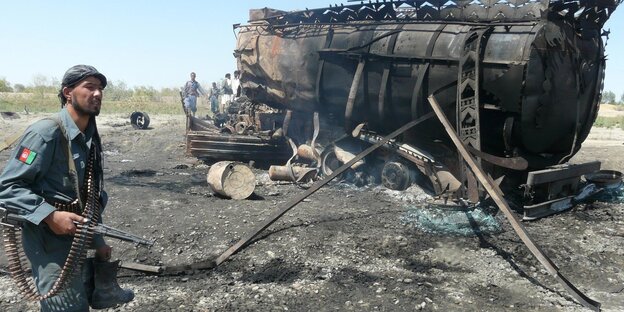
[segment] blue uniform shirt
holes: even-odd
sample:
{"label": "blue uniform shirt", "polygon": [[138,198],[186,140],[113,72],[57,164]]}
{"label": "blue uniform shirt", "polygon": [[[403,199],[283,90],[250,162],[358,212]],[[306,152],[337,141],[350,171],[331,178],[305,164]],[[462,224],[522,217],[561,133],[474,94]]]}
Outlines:
{"label": "blue uniform shirt", "polygon": [[[77,198],[74,186],[69,175],[68,161],[66,157],[67,150],[61,139],[62,133],[54,120],[43,119],[30,126],[25,132],[0,176],[0,202],[4,202],[8,207],[17,208],[25,218],[36,226],[55,209],[46,199],[53,201],[70,202]],[[80,131],[65,108],[57,114],[71,141],[71,152],[78,175],[81,192],[83,186],[90,148],[92,144],[99,144],[95,122],[93,118],[84,133]],[[95,169],[100,181],[95,182],[102,186],[102,174],[101,161],[101,147],[98,146],[98,154]],[[94,239],[95,248],[104,244],[103,239],[98,234]],[[101,196],[102,209],[108,200],[106,194],[102,189]]]}

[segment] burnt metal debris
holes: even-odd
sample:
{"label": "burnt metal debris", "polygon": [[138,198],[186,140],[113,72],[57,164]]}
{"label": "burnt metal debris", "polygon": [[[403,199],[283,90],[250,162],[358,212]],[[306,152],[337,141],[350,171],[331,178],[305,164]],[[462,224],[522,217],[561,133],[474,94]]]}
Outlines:
{"label": "burnt metal debris", "polygon": [[253,194],[256,185],[255,176],[251,170],[247,166],[229,161],[222,161],[212,165],[207,175],[207,181],[213,192],[225,197],[238,200],[247,198]]}
{"label": "burnt metal debris", "polygon": [[[250,23],[234,26],[238,31],[236,55],[244,94],[254,103],[260,103],[285,111],[283,126],[285,138],[296,144],[293,150],[305,145],[320,157],[320,161],[304,159],[305,168],[317,166],[323,175],[349,159],[336,159],[336,148],[355,154],[384,135],[431,111],[425,97],[433,93],[454,125],[459,137],[487,172],[495,179],[504,178],[500,185],[505,189],[516,189],[526,181],[529,171],[551,169],[557,171],[579,150],[597,116],[604,76],[605,56],[602,27],[621,1],[431,1],[382,1],[334,6],[291,12],[270,9],[250,10]],[[418,183],[434,195],[447,200],[467,199],[471,203],[478,203],[486,194],[437,120],[429,120],[389,143],[379,152],[363,160],[368,166],[361,170],[354,169],[356,180],[368,180],[367,172],[376,171],[384,184],[393,188],[404,188],[405,180]],[[527,184],[527,207],[542,203],[532,193],[547,192],[548,185]],[[357,136],[336,137],[335,133],[347,133],[358,132]],[[320,122],[314,122],[313,114],[320,115]],[[579,190],[572,187],[570,194]]]}
{"label": "burnt metal debris", "polygon": [[[253,102],[285,111],[281,128],[271,129],[290,144],[292,153],[285,166],[273,167],[273,176],[298,182],[305,168],[317,168],[324,178],[294,198],[206,267],[219,265],[298,203],[337,176],[350,170],[364,174],[366,165],[380,172],[382,183],[391,189],[404,189],[414,182],[441,198],[474,205],[489,195],[504,214],[527,247],[549,272],[583,305],[597,311],[601,304],[587,297],[562,275],[554,264],[531,239],[503,197],[502,186],[511,189],[524,184],[526,200],[525,219],[533,219],[559,211],[571,202],[578,191],[581,177],[599,171],[600,162],[572,165],[565,164],[580,148],[597,116],[604,78],[605,56],[602,27],[622,0],[593,1],[469,0],[452,1],[381,1],[292,12],[271,9],[251,10],[249,24],[233,26],[238,32],[236,55],[244,94]],[[304,166],[293,165],[298,155]]]}
{"label": "burnt metal debris", "polygon": [[288,145],[282,135],[281,124],[284,114],[263,105],[251,103],[242,98],[230,105],[228,112],[215,116],[212,121],[195,117],[188,113],[186,115],[186,148],[187,154],[212,162],[225,160],[238,161],[253,161],[259,164],[269,164],[273,162],[284,162],[291,156]]}
{"label": "burnt metal debris", "polygon": [[429,101],[436,115],[442,124],[468,166],[482,185],[511,224],[514,230],[534,256],[559,283],[577,300],[584,306],[595,311],[600,311],[600,303],[591,299],[578,289],[560,273],[558,268],[542,250],[533,241],[524,227],[520,222],[505,199],[503,193],[490,176],[485,173],[463,143],[460,136],[456,132],[452,125],[437,102],[434,96],[430,96]]}
{"label": "burnt metal debris", "polygon": [[551,167],[543,170],[529,172],[527,182],[523,187],[525,191],[525,196],[528,200],[524,208],[524,220],[532,220],[558,212],[565,210],[571,207],[575,200],[581,181],[581,176],[593,173],[599,170],[601,165],[599,161],[580,164],[568,164]]}
{"label": "burnt metal debris", "polygon": [[[433,111],[428,113],[413,121],[409,122],[355,156],[321,180],[314,183],[310,188],[294,197],[242,238],[214,260],[201,264],[195,265],[195,269],[203,269],[212,268],[221,264],[234,254],[246,246],[251,240],[299,203],[364,158],[409,129],[436,116],[441,123],[463,159],[472,172],[508,220],[518,235],[531,252],[540,262],[574,298],[584,306],[595,311],[600,311],[600,303],[591,299],[578,289],[563,275],[552,261],[533,241],[524,227],[520,222],[505,199],[502,191],[497,184],[481,167],[468,150],[433,95],[428,98]],[[546,183],[552,182],[559,174],[548,171],[532,178],[538,182]],[[573,171],[583,172],[588,171],[594,166],[599,166],[599,163],[592,164],[575,167]],[[191,266],[165,268],[164,272],[173,273]],[[568,175],[568,179],[576,175],[567,171],[563,172]],[[353,136],[358,135],[357,131],[353,131]],[[618,175],[612,172],[611,176]]]}
{"label": "burnt metal debris", "polygon": [[[359,179],[366,179],[365,170],[378,170],[384,186],[400,190],[415,182],[444,201],[453,200],[463,205],[476,204],[489,194],[529,250],[578,302],[593,310],[600,310],[600,304],[585,295],[561,274],[556,266],[532,240],[504,198],[502,190],[524,185],[526,203],[524,219],[533,219],[559,211],[577,199],[582,175],[590,183],[580,192],[586,195],[610,184],[621,186],[621,172],[600,171],[600,162],[565,164],[580,148],[597,116],[604,75],[605,59],[602,27],[622,0],[590,1],[534,1],[526,0],[498,1],[381,1],[293,12],[270,9],[251,10],[249,24],[233,26],[238,30],[236,55],[244,95],[249,99],[250,112],[239,109],[225,118],[217,118],[222,134],[216,137],[208,134],[210,125],[189,115],[187,121],[187,149],[191,154],[212,157],[222,152],[210,146],[216,141],[234,144],[264,134],[262,143],[275,142],[274,152],[290,149],[292,155],[283,166],[272,166],[272,177],[298,182],[311,172],[322,178],[291,199],[217,258],[196,264],[156,268],[152,271],[170,274],[189,269],[207,269],[220,265],[296,205],[332,180],[351,171]],[[275,109],[272,127],[257,126],[256,110],[261,104]],[[237,150],[220,159],[239,159],[249,156]]]}

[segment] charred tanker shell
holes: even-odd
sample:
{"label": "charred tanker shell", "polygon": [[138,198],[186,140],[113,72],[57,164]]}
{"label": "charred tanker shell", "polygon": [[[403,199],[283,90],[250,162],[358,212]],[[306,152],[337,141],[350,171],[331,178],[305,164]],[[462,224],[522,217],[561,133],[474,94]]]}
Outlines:
{"label": "charred tanker shell", "polygon": [[[402,191],[414,183],[433,192],[443,202],[474,208],[488,194],[532,254],[578,303],[599,312],[601,304],[585,295],[560,273],[555,265],[532,240],[507,201],[499,184],[512,173],[508,186],[519,186],[519,176],[529,177],[523,187],[529,206],[524,205],[525,219],[532,219],[564,211],[576,199],[580,176],[599,170],[600,162],[556,166],[536,171],[531,170],[565,162],[577,152],[596,118],[604,73],[604,51],[600,30],[621,0],[608,0],[600,2],[575,1],[483,0],[377,2],[294,12],[284,12],[270,9],[252,10],[250,25],[240,26],[236,53],[243,88],[251,100],[286,110],[282,130],[294,153],[283,170],[294,182],[296,171],[291,163],[299,151],[295,141],[316,150],[322,128],[343,127],[344,135],[336,139],[327,139],[320,157],[307,157],[311,164],[318,163],[324,177],[290,200],[214,261],[217,266],[239,250],[296,205],[341,174],[353,172],[362,177],[362,168],[382,167],[380,180],[388,188]],[[298,138],[288,129],[308,127],[313,119],[313,132]],[[353,142],[354,148],[346,149]]]}
{"label": "charred tanker shell", "polygon": [[[252,10],[250,24],[239,27],[236,53],[244,90],[251,99],[275,107],[307,112],[320,111],[321,115],[334,117],[350,131],[357,123],[366,122],[373,131],[387,133],[431,111],[425,98],[433,93],[451,119],[464,143],[489,154],[502,157],[521,156],[527,159],[530,168],[538,168],[566,161],[577,151],[589,132],[597,113],[605,65],[601,28],[620,1],[609,1],[591,6],[575,1],[472,1],[394,1],[309,10],[289,13],[273,10]],[[433,120],[404,138],[420,147],[441,140],[449,145],[441,125]]]}

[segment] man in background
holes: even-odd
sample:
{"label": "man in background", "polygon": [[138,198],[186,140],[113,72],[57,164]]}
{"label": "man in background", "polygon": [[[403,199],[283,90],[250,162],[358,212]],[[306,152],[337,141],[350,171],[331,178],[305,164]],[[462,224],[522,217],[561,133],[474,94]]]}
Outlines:
{"label": "man in background", "polygon": [[214,115],[218,113],[219,111],[219,100],[220,90],[218,87],[216,82],[212,82],[212,84],[211,88],[209,92],[209,99],[211,107],[211,111]]}
{"label": "man in background", "polygon": [[232,100],[233,96],[232,81],[230,73],[227,73],[221,85],[221,93],[222,95],[221,100],[220,107],[219,111],[222,113],[227,113],[227,109],[229,105],[229,104]]}
{"label": "man in background", "polygon": [[193,72],[190,73],[191,80],[187,81],[183,88],[184,106],[187,112],[190,112],[194,117],[197,110],[197,98],[200,94],[204,96],[207,94],[202,88],[200,84],[195,80],[197,75]]}
{"label": "man in background", "polygon": [[235,71],[234,72],[234,77],[232,80],[232,87],[234,99],[235,100],[241,96],[240,76],[240,72],[241,71],[237,70]]}

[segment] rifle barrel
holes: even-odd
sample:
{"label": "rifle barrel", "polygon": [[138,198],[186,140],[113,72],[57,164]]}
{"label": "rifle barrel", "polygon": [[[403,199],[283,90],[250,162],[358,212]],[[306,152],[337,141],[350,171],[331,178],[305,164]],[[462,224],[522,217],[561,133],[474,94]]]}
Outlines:
{"label": "rifle barrel", "polygon": [[[129,242],[150,246],[154,246],[154,241],[151,241],[138,236],[103,224],[98,225],[91,227],[95,233]],[[26,218],[19,214],[10,212],[6,207],[0,205],[0,225],[13,226],[18,226],[19,223],[27,222]],[[85,224],[75,221],[74,220],[74,224],[79,225],[83,225]]]}
{"label": "rifle barrel", "polygon": [[93,227],[95,233],[97,233],[122,240],[136,243],[149,246],[153,246],[154,242],[124,231],[102,224]]}

